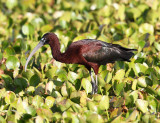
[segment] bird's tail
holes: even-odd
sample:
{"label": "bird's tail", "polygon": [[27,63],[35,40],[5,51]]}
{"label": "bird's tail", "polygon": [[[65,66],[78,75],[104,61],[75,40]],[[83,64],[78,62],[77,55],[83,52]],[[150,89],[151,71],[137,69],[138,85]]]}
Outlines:
{"label": "bird's tail", "polygon": [[117,44],[112,44],[115,46],[113,47],[117,47],[115,48],[119,51],[120,59],[123,61],[130,61],[130,58],[134,55],[133,51],[137,51],[137,49],[131,49],[123,47]]}
{"label": "bird's tail", "polygon": [[120,51],[121,53],[120,54],[121,56],[120,57],[125,61],[130,61],[130,58],[134,55],[133,51],[137,51],[137,49],[131,49],[125,48],[123,47]]}

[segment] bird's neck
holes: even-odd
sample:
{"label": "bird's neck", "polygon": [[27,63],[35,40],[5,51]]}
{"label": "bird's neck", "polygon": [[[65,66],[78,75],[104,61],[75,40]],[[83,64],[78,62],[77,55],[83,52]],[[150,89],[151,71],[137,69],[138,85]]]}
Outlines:
{"label": "bird's neck", "polygon": [[55,35],[51,37],[50,38],[49,45],[50,45],[52,53],[53,58],[57,61],[63,62],[63,61],[62,57],[63,59],[62,54],[60,51],[60,45],[58,37]]}

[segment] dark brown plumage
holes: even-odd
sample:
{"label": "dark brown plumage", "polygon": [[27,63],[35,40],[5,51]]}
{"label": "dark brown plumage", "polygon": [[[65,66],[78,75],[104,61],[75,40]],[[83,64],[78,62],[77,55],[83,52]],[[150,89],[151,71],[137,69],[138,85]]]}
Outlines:
{"label": "dark brown plumage", "polygon": [[[53,57],[54,59],[63,63],[72,64],[81,64],[85,66],[89,71],[91,75],[92,83],[92,94],[97,93],[98,86],[97,85],[97,76],[100,65],[104,65],[108,63],[112,63],[119,60],[122,61],[130,61],[129,59],[134,55],[132,51],[136,51],[136,49],[131,49],[125,48],[117,44],[113,44],[104,42],[99,40],[91,39],[85,39],[74,42],[68,47],[65,53],[61,53],[60,50],[60,46],[58,37],[53,33],[48,33],[44,34],[40,42],[34,49],[28,58],[25,66],[25,70],[26,70],[28,62],[35,52],[41,47],[46,44],[49,44],[51,48]],[[96,82],[94,79],[91,73],[91,69],[92,67],[94,71],[96,76]]]}

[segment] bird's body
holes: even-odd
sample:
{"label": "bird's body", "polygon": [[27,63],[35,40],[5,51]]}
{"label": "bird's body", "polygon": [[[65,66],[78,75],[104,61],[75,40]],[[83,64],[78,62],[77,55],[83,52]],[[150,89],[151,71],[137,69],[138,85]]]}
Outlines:
{"label": "bird's body", "polygon": [[[58,61],[69,64],[80,64],[85,66],[90,72],[91,74],[91,69],[92,67],[94,71],[96,76],[96,83],[94,80],[92,74],[91,76],[92,82],[92,86],[93,88],[92,93],[96,93],[97,91],[97,76],[100,65],[104,65],[108,63],[112,63],[119,60],[122,61],[131,61],[129,60],[134,54],[131,52],[136,50],[135,49],[131,49],[125,48],[119,45],[115,44],[107,43],[99,40],[91,39],[85,39],[81,40],[71,43],[71,44],[64,53],[61,53],[60,50],[60,45],[58,37],[53,33],[47,33],[42,37],[41,42],[42,42],[41,45],[48,44],[50,45],[52,52],[53,58]],[[28,62],[33,54],[32,52],[28,59],[26,64],[28,64]],[[36,51],[36,47],[35,49],[34,53]],[[40,45],[38,48],[41,47]]]}

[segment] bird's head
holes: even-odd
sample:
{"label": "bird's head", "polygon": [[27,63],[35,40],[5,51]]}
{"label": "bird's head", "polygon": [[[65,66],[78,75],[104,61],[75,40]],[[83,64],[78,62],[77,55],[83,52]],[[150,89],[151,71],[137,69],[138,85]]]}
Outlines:
{"label": "bird's head", "polygon": [[56,34],[52,33],[45,33],[42,37],[40,41],[37,45],[33,50],[29,56],[26,62],[25,67],[25,72],[27,67],[27,66],[31,58],[39,48],[41,48],[43,45],[48,44],[49,44],[50,38],[51,37]]}
{"label": "bird's head", "polygon": [[40,41],[43,45],[48,44],[49,44],[50,38],[53,34],[54,36],[54,33],[45,33],[42,37]]}

